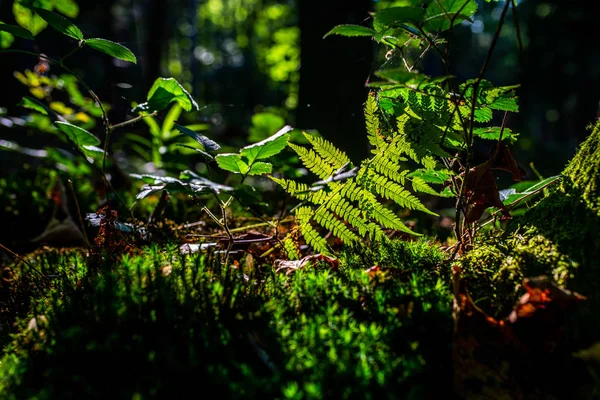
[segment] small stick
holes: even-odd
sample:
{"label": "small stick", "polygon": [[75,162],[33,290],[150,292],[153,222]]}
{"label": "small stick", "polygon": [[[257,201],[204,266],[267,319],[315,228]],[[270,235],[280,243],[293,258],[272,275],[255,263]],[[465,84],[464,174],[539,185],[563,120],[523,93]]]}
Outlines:
{"label": "small stick", "polygon": [[85,227],[80,209],[76,194],[73,187],[72,181],[68,178],[68,183],[72,194],[77,211],[77,213],[80,224],[81,229],[85,239],[88,250],[90,250],[90,245],[86,232]]}

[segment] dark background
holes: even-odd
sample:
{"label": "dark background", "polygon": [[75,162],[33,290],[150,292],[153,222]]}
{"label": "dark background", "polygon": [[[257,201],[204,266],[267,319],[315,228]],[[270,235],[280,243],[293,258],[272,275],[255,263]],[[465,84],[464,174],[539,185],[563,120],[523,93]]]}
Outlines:
{"label": "dark background", "polygon": [[[157,76],[173,76],[191,85],[192,93],[200,104],[209,106],[189,119],[217,121],[220,125],[214,129],[218,139],[227,141],[236,136],[245,137],[251,114],[266,107],[277,107],[291,125],[304,129],[315,129],[345,149],[355,160],[367,154],[367,145],[363,129],[361,108],[367,91],[363,85],[377,65],[375,42],[362,38],[322,37],[333,26],[343,23],[369,24],[369,12],[376,4],[367,0],[289,1],[256,0],[220,2],[226,6],[218,15],[207,16],[210,1],[188,0],[108,0],[95,2],[79,1],[80,12],[76,22],[86,36],[107,38],[128,45],[138,57],[138,65],[116,62],[87,48],[75,55],[70,62],[102,99],[114,105],[111,117],[116,121],[126,118],[132,101],[143,101],[146,91]],[[600,58],[594,32],[595,17],[586,1],[541,1],[524,0],[519,3],[518,14],[525,45],[523,56],[519,57],[512,14],[508,16],[506,25],[486,78],[498,85],[520,83],[520,114],[511,117],[510,126],[521,135],[516,153],[519,160],[525,167],[532,161],[543,175],[558,173],[587,133],[585,127],[596,118],[599,98]],[[459,26],[452,37],[451,66],[459,80],[475,77],[481,66],[503,2],[489,3],[482,1],[475,17],[478,29],[466,24]],[[257,30],[272,27],[273,22],[260,20],[261,12],[274,5],[281,5],[288,11],[274,22],[282,27],[299,27],[299,39],[291,43],[299,46],[302,60],[294,82],[273,80],[260,62],[258,53],[271,45],[272,37],[258,38]],[[13,107],[27,90],[11,74],[16,70],[31,69],[37,61],[31,57],[2,54],[0,63],[1,91],[0,106],[8,109],[8,115],[16,115],[23,111]],[[30,42],[17,39],[13,47],[45,52],[51,56],[64,55],[73,45],[72,41],[47,28],[38,36],[39,49]],[[195,55],[194,49],[200,46],[218,55],[240,36],[240,30],[247,37],[248,45],[240,51],[244,61],[229,62],[225,56],[220,64],[204,65]],[[247,17],[243,22],[223,27],[218,24],[226,15],[235,13],[235,5],[246,7]],[[1,0],[0,19],[13,23],[12,1]],[[291,88],[295,92],[292,107],[284,103]],[[121,81],[130,84],[130,90],[117,86]],[[0,127],[0,134],[8,135],[5,127]]]}

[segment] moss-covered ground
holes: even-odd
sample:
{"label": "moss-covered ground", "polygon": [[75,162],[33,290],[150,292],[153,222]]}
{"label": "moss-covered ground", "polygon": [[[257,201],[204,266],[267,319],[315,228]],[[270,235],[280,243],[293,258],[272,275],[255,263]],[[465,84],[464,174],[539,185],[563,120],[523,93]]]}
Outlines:
{"label": "moss-covered ground", "polygon": [[[85,251],[42,249],[4,268],[0,285],[0,340],[4,348],[0,366],[0,398],[14,399],[97,398],[180,398],[189,393],[218,395],[227,398],[323,398],[412,399],[448,397],[470,398],[597,398],[600,394],[600,353],[593,344],[600,342],[600,200],[600,124],[596,126],[559,181],[524,215],[514,218],[505,231],[480,234],[471,251],[449,264],[436,242],[399,240],[345,249],[338,254],[339,263],[314,262],[296,270],[276,271],[273,265],[242,257],[235,267],[224,267],[222,253],[183,254],[175,244],[151,245],[134,254],[98,263],[85,258]],[[570,309],[552,309],[548,302],[533,306],[555,321],[532,319],[511,326],[509,317],[525,291],[523,280],[542,275],[550,277],[556,284],[587,297]],[[455,299],[457,273],[477,312],[466,312]],[[540,346],[530,346],[539,338]]]}

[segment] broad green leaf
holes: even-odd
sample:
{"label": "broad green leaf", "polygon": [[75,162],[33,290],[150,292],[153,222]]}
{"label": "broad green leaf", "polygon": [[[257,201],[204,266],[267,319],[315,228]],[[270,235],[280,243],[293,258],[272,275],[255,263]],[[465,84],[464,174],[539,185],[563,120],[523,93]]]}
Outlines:
{"label": "broad green leaf", "polygon": [[216,155],[216,161],[220,168],[234,173],[245,174],[248,172],[248,165],[241,158],[240,154],[232,153],[227,153],[223,154]]}
{"label": "broad green leaf", "polygon": [[285,148],[288,142],[289,136],[288,134],[293,128],[289,126],[285,126],[273,135],[262,141],[249,146],[247,146],[241,149],[240,153],[248,159],[248,163],[252,164],[255,160],[268,158],[277,154]]}
{"label": "broad green leaf", "polygon": [[406,6],[404,7],[390,7],[377,12],[375,15],[375,21],[383,25],[392,26],[398,26],[405,23],[420,23],[425,14],[423,8],[417,7]]}
{"label": "broad green leaf", "polygon": [[49,114],[48,108],[42,103],[37,100],[27,96],[24,96],[18,104],[19,106],[33,110],[37,111],[45,115]]}
{"label": "broad green leaf", "polygon": [[[484,128],[476,128],[473,130],[473,134],[483,139],[490,140],[498,140],[501,129],[501,127],[486,127]],[[503,139],[514,143],[517,139],[519,133],[513,133],[510,129],[505,127],[503,134]]]}
{"label": "broad green leaf", "polygon": [[477,11],[477,3],[473,0],[438,0],[430,3],[425,14],[426,18],[425,29],[430,32],[434,32],[446,30],[455,25],[472,16]]}
{"label": "broad green leaf", "polygon": [[97,38],[90,39],[86,39],[85,42],[86,45],[96,50],[104,53],[113,57],[136,64],[137,60],[134,54],[126,47],[120,44],[105,39]]}
{"label": "broad green leaf", "polygon": [[87,145],[95,146],[100,144],[100,140],[91,133],[86,130],[79,127],[66,122],[55,122],[56,126],[69,137],[69,139],[73,142],[79,147]]}
{"label": "broad green leaf", "polygon": [[147,102],[139,105],[133,109],[133,112],[152,112],[159,111],[167,107],[170,103],[176,101],[185,111],[198,111],[199,109],[198,105],[189,93],[173,78],[158,78],[154,83],[148,93],[147,98]]}
{"label": "broad green leaf", "polygon": [[322,37],[324,38],[330,35],[339,35],[348,37],[367,36],[373,36],[376,32],[372,29],[358,25],[346,24],[344,25],[339,25],[335,27],[327,33]]}
{"label": "broad green leaf", "polygon": [[5,32],[7,32],[15,36],[30,40],[34,40],[34,38],[32,34],[27,30],[19,26],[2,23],[0,21],[0,31]]}
{"label": "broad green leaf", "polygon": [[33,5],[41,8],[50,9],[54,6],[50,0],[37,0],[33,1],[17,0],[13,4],[13,12],[16,22],[22,27],[31,32],[34,37],[45,28],[47,27],[48,23],[40,16],[33,11],[32,6]]}
{"label": "broad green leaf", "polygon": [[77,26],[67,19],[51,11],[42,8],[34,7],[35,12],[53,27],[53,28],[62,33],[77,40],[83,40],[83,34]]}
{"label": "broad green leaf", "polygon": [[267,174],[272,172],[272,164],[264,162],[256,162],[251,165],[249,172],[248,170],[248,175],[258,175]]}
{"label": "broad green leaf", "polygon": [[183,126],[174,123],[175,128],[187,136],[191,137],[203,146],[203,148],[209,151],[215,151],[220,149],[220,145],[213,141],[207,137]]}

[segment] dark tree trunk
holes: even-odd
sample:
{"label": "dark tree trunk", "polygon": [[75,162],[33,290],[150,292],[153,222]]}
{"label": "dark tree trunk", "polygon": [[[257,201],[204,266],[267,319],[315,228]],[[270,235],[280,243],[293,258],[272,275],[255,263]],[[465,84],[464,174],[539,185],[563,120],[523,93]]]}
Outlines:
{"label": "dark tree trunk", "polygon": [[168,11],[166,1],[164,0],[151,0],[146,10],[147,14],[146,23],[146,39],[144,45],[144,59],[143,63],[144,79],[146,90],[149,90],[156,78],[160,76],[160,71],[163,45],[167,40],[167,35],[166,28]]}
{"label": "dark tree trunk", "polygon": [[301,69],[299,103],[297,114],[298,128],[305,129],[315,129],[326,138],[332,141],[347,153],[356,163],[368,154],[362,107],[367,95],[365,84],[371,69],[373,56],[373,42],[367,38],[348,38],[333,36],[323,39],[324,35],[337,24],[364,24],[372,5],[371,0],[330,0],[317,2],[298,0],[299,24],[301,31]]}

